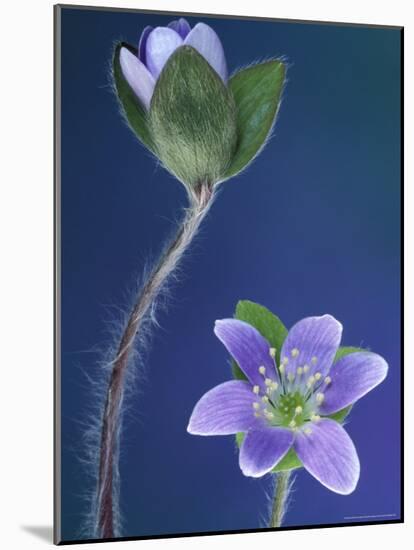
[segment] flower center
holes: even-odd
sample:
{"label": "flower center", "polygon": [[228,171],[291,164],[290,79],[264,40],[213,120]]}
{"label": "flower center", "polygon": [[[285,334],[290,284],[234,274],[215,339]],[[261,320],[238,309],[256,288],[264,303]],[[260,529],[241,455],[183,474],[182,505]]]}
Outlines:
{"label": "flower center", "polygon": [[[299,366],[295,365],[294,369],[288,368],[289,358],[283,357],[278,370],[279,372],[280,382],[275,381],[273,373],[267,371],[272,370],[260,365],[258,371],[263,379],[263,386],[255,385],[252,390],[255,395],[253,402],[253,410],[256,417],[265,419],[269,425],[286,427],[295,430],[302,427],[305,423],[320,421],[319,409],[324,399],[324,391],[331,382],[330,376],[324,378],[318,370],[311,375],[311,370],[307,364]],[[291,358],[296,359],[301,351],[294,347],[291,351]],[[274,360],[276,352],[272,347],[268,352]],[[317,365],[318,357],[312,357],[311,362],[313,366]],[[306,427],[305,432],[311,430]],[[276,362],[274,368],[276,369]]]}

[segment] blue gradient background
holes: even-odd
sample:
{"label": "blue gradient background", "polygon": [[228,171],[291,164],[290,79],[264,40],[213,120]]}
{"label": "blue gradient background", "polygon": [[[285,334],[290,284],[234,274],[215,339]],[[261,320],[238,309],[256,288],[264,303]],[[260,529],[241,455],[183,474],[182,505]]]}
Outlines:
{"label": "blue gradient background", "polygon": [[[285,526],[343,523],[350,516],[392,515],[384,519],[399,519],[400,509],[400,36],[399,30],[311,24],[199,18],[214,27],[222,39],[230,69],[271,56],[286,56],[290,64],[287,86],[274,137],[248,172],[225,184],[186,262],[179,283],[174,286],[171,308],[159,318],[161,328],[157,330],[147,359],[147,374],[141,385],[143,393],[130,401],[123,436],[121,496],[126,536],[260,528],[266,513],[265,490],[270,489],[270,479],[252,480],[240,474],[233,437],[196,437],[186,434],[186,425],[194,404],[205,391],[231,377],[225,350],[212,332],[214,319],[231,316],[237,301],[245,298],[262,303],[279,315],[288,326],[305,316],[330,312],[344,324],[344,344],[368,346],[385,357],[391,366],[387,380],[355,406],[347,428],[356,445],[361,461],[361,477],[356,491],[347,498],[330,492],[304,471],[299,471]],[[185,191],[138,144],[121,119],[107,80],[113,42],[121,39],[135,43],[144,25],[165,25],[172,17],[121,12],[64,9],[62,16],[62,507],[63,539],[78,539],[87,505],[84,497],[92,487],[78,456],[82,452],[84,423],[91,396],[84,373],[96,376],[100,352],[112,343],[107,324],[117,315],[108,306],[127,307],[134,279],[142,270],[149,254],[155,254],[172,230],[180,208],[185,204]]]}

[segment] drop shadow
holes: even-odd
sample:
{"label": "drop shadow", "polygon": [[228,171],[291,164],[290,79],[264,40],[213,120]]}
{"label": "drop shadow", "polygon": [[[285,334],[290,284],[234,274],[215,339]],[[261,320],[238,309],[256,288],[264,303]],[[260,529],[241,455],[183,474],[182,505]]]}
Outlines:
{"label": "drop shadow", "polygon": [[46,542],[53,544],[53,530],[52,526],[22,525],[21,529]]}

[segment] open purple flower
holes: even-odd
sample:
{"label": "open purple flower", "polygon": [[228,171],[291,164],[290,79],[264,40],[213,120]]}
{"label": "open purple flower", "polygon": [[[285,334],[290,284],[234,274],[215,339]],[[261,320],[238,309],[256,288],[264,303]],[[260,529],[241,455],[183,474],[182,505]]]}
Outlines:
{"label": "open purple flower", "polygon": [[280,365],[275,364],[275,351],[253,326],[233,318],[216,321],[215,333],[236,361],[249,381],[234,380],[223,383],[206,393],[195,406],[188,427],[188,432],[195,435],[225,435],[246,432],[239,454],[239,461],[242,472],[247,476],[259,477],[271,471],[282,459],[292,447],[308,472],[329,489],[339,494],[349,494],[355,489],[360,473],[359,459],[352,441],[340,423],[326,417],[354,403],[385,379],[388,367],[384,359],[377,354],[363,351],[349,354],[333,363],[341,339],[342,325],[330,315],[302,319],[290,330],[282,346]]}
{"label": "open purple flower", "polygon": [[226,61],[221,41],[213,29],[204,23],[198,23],[192,30],[189,24],[184,18],[170,22],[167,27],[159,27],[153,28],[149,26],[145,28],[140,37],[137,56],[126,47],[122,47],[120,54],[120,62],[123,74],[128,83],[148,111],[156,82],[165,64],[176,49],[184,45],[191,46],[201,54],[226,84],[228,75]]}

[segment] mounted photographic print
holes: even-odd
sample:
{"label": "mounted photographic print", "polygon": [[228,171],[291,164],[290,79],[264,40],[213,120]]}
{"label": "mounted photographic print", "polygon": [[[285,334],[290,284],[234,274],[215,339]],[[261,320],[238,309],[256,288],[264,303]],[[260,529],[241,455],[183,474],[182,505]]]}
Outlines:
{"label": "mounted photographic print", "polygon": [[55,426],[55,540],[57,544],[402,522],[402,81],[403,29],[397,27],[174,13],[61,5],[55,7],[56,267]]}

